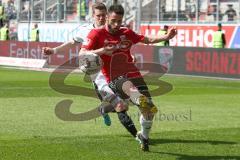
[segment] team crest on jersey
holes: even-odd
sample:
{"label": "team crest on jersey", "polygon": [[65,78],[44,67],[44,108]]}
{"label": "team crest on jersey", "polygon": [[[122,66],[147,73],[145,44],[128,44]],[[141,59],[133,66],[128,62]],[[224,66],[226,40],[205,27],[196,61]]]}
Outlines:
{"label": "team crest on jersey", "polygon": [[121,41],[125,40],[126,39],[126,35],[121,35],[120,37]]}
{"label": "team crest on jersey", "polygon": [[122,50],[126,50],[130,49],[131,45],[132,47],[132,42],[130,40],[126,40],[127,39],[123,40],[119,41],[121,42],[117,41],[105,40],[104,43],[105,47],[113,48]]}
{"label": "team crest on jersey", "polygon": [[131,48],[132,44],[132,42],[128,40],[124,40],[122,41],[121,41],[119,45],[122,50],[126,50]]}

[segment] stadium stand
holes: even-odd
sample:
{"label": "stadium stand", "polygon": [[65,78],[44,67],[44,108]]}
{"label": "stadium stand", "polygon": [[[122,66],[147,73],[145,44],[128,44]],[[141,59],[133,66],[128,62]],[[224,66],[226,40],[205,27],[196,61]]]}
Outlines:
{"label": "stadium stand", "polygon": [[[182,0],[178,1],[178,3],[174,0],[142,0],[142,6],[140,9],[136,7],[138,0],[118,0],[118,3],[120,3],[124,6],[126,13],[125,18],[125,22],[129,23],[135,19],[137,11],[141,10],[141,22],[154,22],[187,23],[213,23],[216,21],[229,22],[228,17],[229,12],[225,12],[228,10],[228,6],[231,5],[236,12],[236,17],[230,23],[239,23],[240,19],[239,16],[240,0],[231,0],[227,1],[223,0],[219,0],[219,5],[217,0],[203,0],[199,1],[195,0]],[[44,22],[55,22],[59,21],[64,22],[77,22],[82,21],[89,20],[91,16],[89,10],[91,10],[91,4],[97,0],[20,0],[20,2],[16,3],[18,1],[10,0],[2,0],[3,3],[6,9],[6,13],[8,18],[13,19],[19,17],[18,21],[22,22],[27,21],[31,18],[31,21]],[[86,17],[84,19],[80,19],[78,13],[78,3],[85,2],[85,12]],[[98,0],[104,2],[107,6],[111,5],[115,1],[111,0]],[[31,17],[29,17],[29,10],[32,11]],[[16,12],[16,9],[20,10],[20,12]]]}

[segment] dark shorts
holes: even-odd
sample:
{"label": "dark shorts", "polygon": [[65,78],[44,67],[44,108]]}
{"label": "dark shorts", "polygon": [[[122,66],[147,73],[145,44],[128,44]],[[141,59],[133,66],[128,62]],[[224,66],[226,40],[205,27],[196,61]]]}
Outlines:
{"label": "dark shorts", "polygon": [[130,97],[124,93],[122,89],[122,86],[124,82],[128,81],[132,82],[135,87],[139,90],[139,92],[147,97],[151,98],[151,96],[148,90],[148,88],[143,78],[144,77],[132,78],[128,78],[124,76],[120,76],[109,83],[109,87],[112,89],[115,94],[123,99],[127,99]]}

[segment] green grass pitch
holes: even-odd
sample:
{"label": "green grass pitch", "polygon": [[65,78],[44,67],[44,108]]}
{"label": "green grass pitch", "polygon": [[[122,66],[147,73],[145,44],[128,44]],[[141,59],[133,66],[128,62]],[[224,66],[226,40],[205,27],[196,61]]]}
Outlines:
{"label": "green grass pitch", "polygon": [[[62,100],[67,99],[73,100],[71,111],[74,113],[84,112],[95,107],[100,103],[97,99],[78,95],[68,95],[59,93],[53,90],[49,86],[49,79],[50,73],[44,72],[28,71],[0,68],[0,160],[67,160],[71,159],[94,160],[135,160],[184,159],[191,160],[202,159],[240,159],[240,81],[198,78],[168,75],[163,76],[161,79],[173,85],[173,90],[167,94],[153,98],[160,111],[156,116],[152,129],[150,144],[150,152],[146,153],[141,151],[138,143],[121,125],[115,113],[111,113],[112,124],[109,128],[103,124],[101,117],[88,121],[66,122],[57,118],[54,111],[56,104]],[[78,86],[86,86],[91,88],[91,84],[83,83],[83,74],[70,74],[65,81],[66,84],[70,84]],[[138,120],[138,108],[131,106],[129,112],[138,129],[140,128]]]}

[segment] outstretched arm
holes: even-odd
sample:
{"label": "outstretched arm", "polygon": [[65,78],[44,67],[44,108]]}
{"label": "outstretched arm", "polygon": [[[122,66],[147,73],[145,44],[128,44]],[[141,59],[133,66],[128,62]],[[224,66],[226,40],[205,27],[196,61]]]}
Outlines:
{"label": "outstretched arm", "polygon": [[140,42],[147,44],[154,43],[158,43],[162,41],[166,41],[171,39],[177,35],[177,31],[176,27],[173,27],[169,29],[168,33],[159,37],[146,37]]}
{"label": "outstretched arm", "polygon": [[77,43],[77,42],[73,40],[68,42],[67,42],[61,45],[54,48],[46,47],[44,47],[43,46],[42,51],[45,55],[49,55],[59,53],[64,53],[68,52],[70,48],[76,47],[77,45],[81,45],[81,43]]}

